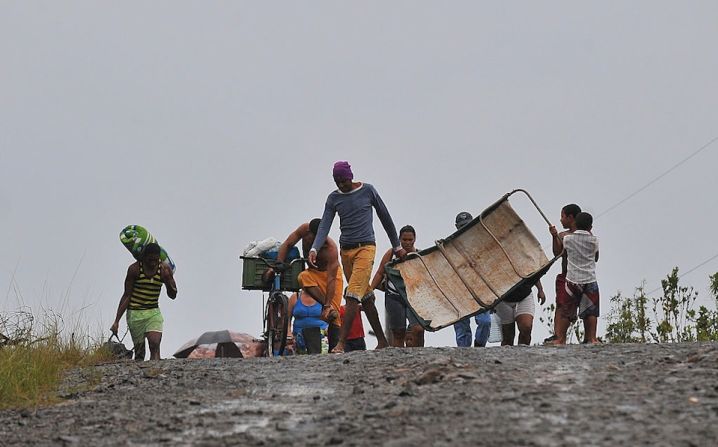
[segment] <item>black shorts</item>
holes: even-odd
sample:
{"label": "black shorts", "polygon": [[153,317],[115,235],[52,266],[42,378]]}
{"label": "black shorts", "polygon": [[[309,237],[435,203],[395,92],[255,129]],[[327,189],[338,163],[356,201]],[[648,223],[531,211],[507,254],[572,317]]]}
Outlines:
{"label": "black shorts", "polygon": [[419,323],[414,314],[410,311],[400,295],[387,291],[385,294],[386,325],[389,330],[407,329],[407,319],[409,327]]}
{"label": "black shorts", "polygon": [[366,345],[364,337],[360,337],[355,339],[347,340],[345,341],[344,352],[359,351],[366,351]]}

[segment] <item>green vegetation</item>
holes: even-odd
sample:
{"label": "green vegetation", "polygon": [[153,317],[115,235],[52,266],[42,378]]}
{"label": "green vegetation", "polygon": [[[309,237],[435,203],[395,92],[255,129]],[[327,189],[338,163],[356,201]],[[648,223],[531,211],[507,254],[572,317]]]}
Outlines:
{"label": "green vegetation", "polygon": [[58,400],[55,393],[65,371],[71,368],[88,366],[110,358],[110,354],[103,348],[101,343],[91,340],[86,331],[81,337],[78,331],[63,331],[63,318],[54,314],[45,314],[40,321],[28,311],[24,310],[8,314],[0,314],[0,408],[17,407],[28,407],[48,404]]}
{"label": "green vegetation", "polygon": [[710,291],[714,300],[714,309],[701,305],[696,311],[695,306],[698,294],[693,287],[680,285],[677,266],[662,282],[662,295],[654,298],[646,296],[644,284],[637,288],[632,296],[623,296],[620,292],[611,298],[612,309],[608,317],[607,340],[614,343],[649,342],[659,342],[718,341],[718,272],[710,277]]}
{"label": "green vegetation", "polygon": [[[545,325],[553,335],[554,324],[554,320],[556,309],[556,304],[554,303],[542,307],[542,315],[539,316],[539,321]],[[584,330],[582,320],[578,319],[567,329],[567,338],[566,342],[570,344],[584,339]]]}

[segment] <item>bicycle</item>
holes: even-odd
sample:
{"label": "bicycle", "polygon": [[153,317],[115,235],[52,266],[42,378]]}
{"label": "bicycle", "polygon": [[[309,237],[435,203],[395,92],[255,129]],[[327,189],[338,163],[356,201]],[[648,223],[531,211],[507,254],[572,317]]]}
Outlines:
{"label": "bicycle", "polygon": [[[288,288],[282,286],[282,280],[287,270],[292,270],[292,265],[298,262],[306,262],[304,258],[298,258],[286,263],[260,257],[242,257],[245,263],[249,260],[262,263],[268,268],[262,271],[256,270],[252,272],[255,277],[259,275],[263,290],[269,293],[268,299],[263,306],[264,310],[263,329],[263,336],[266,343],[266,353],[268,357],[280,356],[284,354],[286,346],[289,322],[291,317],[288,313],[288,297],[282,292]],[[271,280],[269,290],[266,289],[266,275],[271,268],[274,272],[274,276]],[[251,286],[242,285],[246,289],[256,289],[256,277]]]}

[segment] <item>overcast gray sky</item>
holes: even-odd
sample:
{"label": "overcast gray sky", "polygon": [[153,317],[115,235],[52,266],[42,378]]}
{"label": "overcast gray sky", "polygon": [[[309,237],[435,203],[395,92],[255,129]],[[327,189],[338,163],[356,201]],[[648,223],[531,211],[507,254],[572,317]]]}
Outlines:
{"label": "overcast gray sky", "polygon": [[[260,334],[262,294],[241,291],[241,250],[250,241],[271,236],[281,239],[302,222],[321,214],[327,194],[332,190],[331,166],[335,160],[350,160],[357,179],[376,185],[398,226],[414,224],[421,248],[452,232],[454,215],[463,209],[476,214],[513,188],[527,188],[557,225],[561,206],[574,201],[597,215],[718,135],[717,2],[416,2],[61,2],[7,1],[0,3],[0,216],[0,286],[5,294],[1,308],[16,307],[18,290],[25,305],[84,310],[87,323],[104,329],[111,325],[131,257],[119,241],[118,232],[129,223],[148,226],[177,262],[178,299],[160,301],[166,322],[162,356],[170,356],[182,343],[206,330],[230,329]],[[597,271],[605,317],[610,296],[618,290],[628,293],[645,278],[652,289],[674,265],[686,270],[718,252],[715,230],[718,142],[640,194],[595,222],[602,257]],[[706,295],[708,274],[718,271],[718,259],[684,278]],[[535,234],[549,246],[549,234],[540,219],[521,208]],[[455,345],[452,328],[428,335],[430,345]],[[376,220],[379,253],[388,248],[388,240]],[[547,332],[537,321],[533,339],[543,338]],[[557,267],[544,280],[551,290]]]}

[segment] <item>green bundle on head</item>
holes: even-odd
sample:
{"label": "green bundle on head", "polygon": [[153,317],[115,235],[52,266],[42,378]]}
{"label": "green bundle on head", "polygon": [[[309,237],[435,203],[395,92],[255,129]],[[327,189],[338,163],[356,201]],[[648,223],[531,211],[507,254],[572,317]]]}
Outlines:
{"label": "green bundle on head", "polygon": [[[120,234],[120,240],[122,243],[130,252],[135,259],[139,260],[144,248],[151,243],[158,243],[156,239],[148,230],[141,226],[137,225],[129,225],[122,230]],[[161,249],[160,260],[171,268],[173,272],[176,270],[176,266],[163,247]]]}

